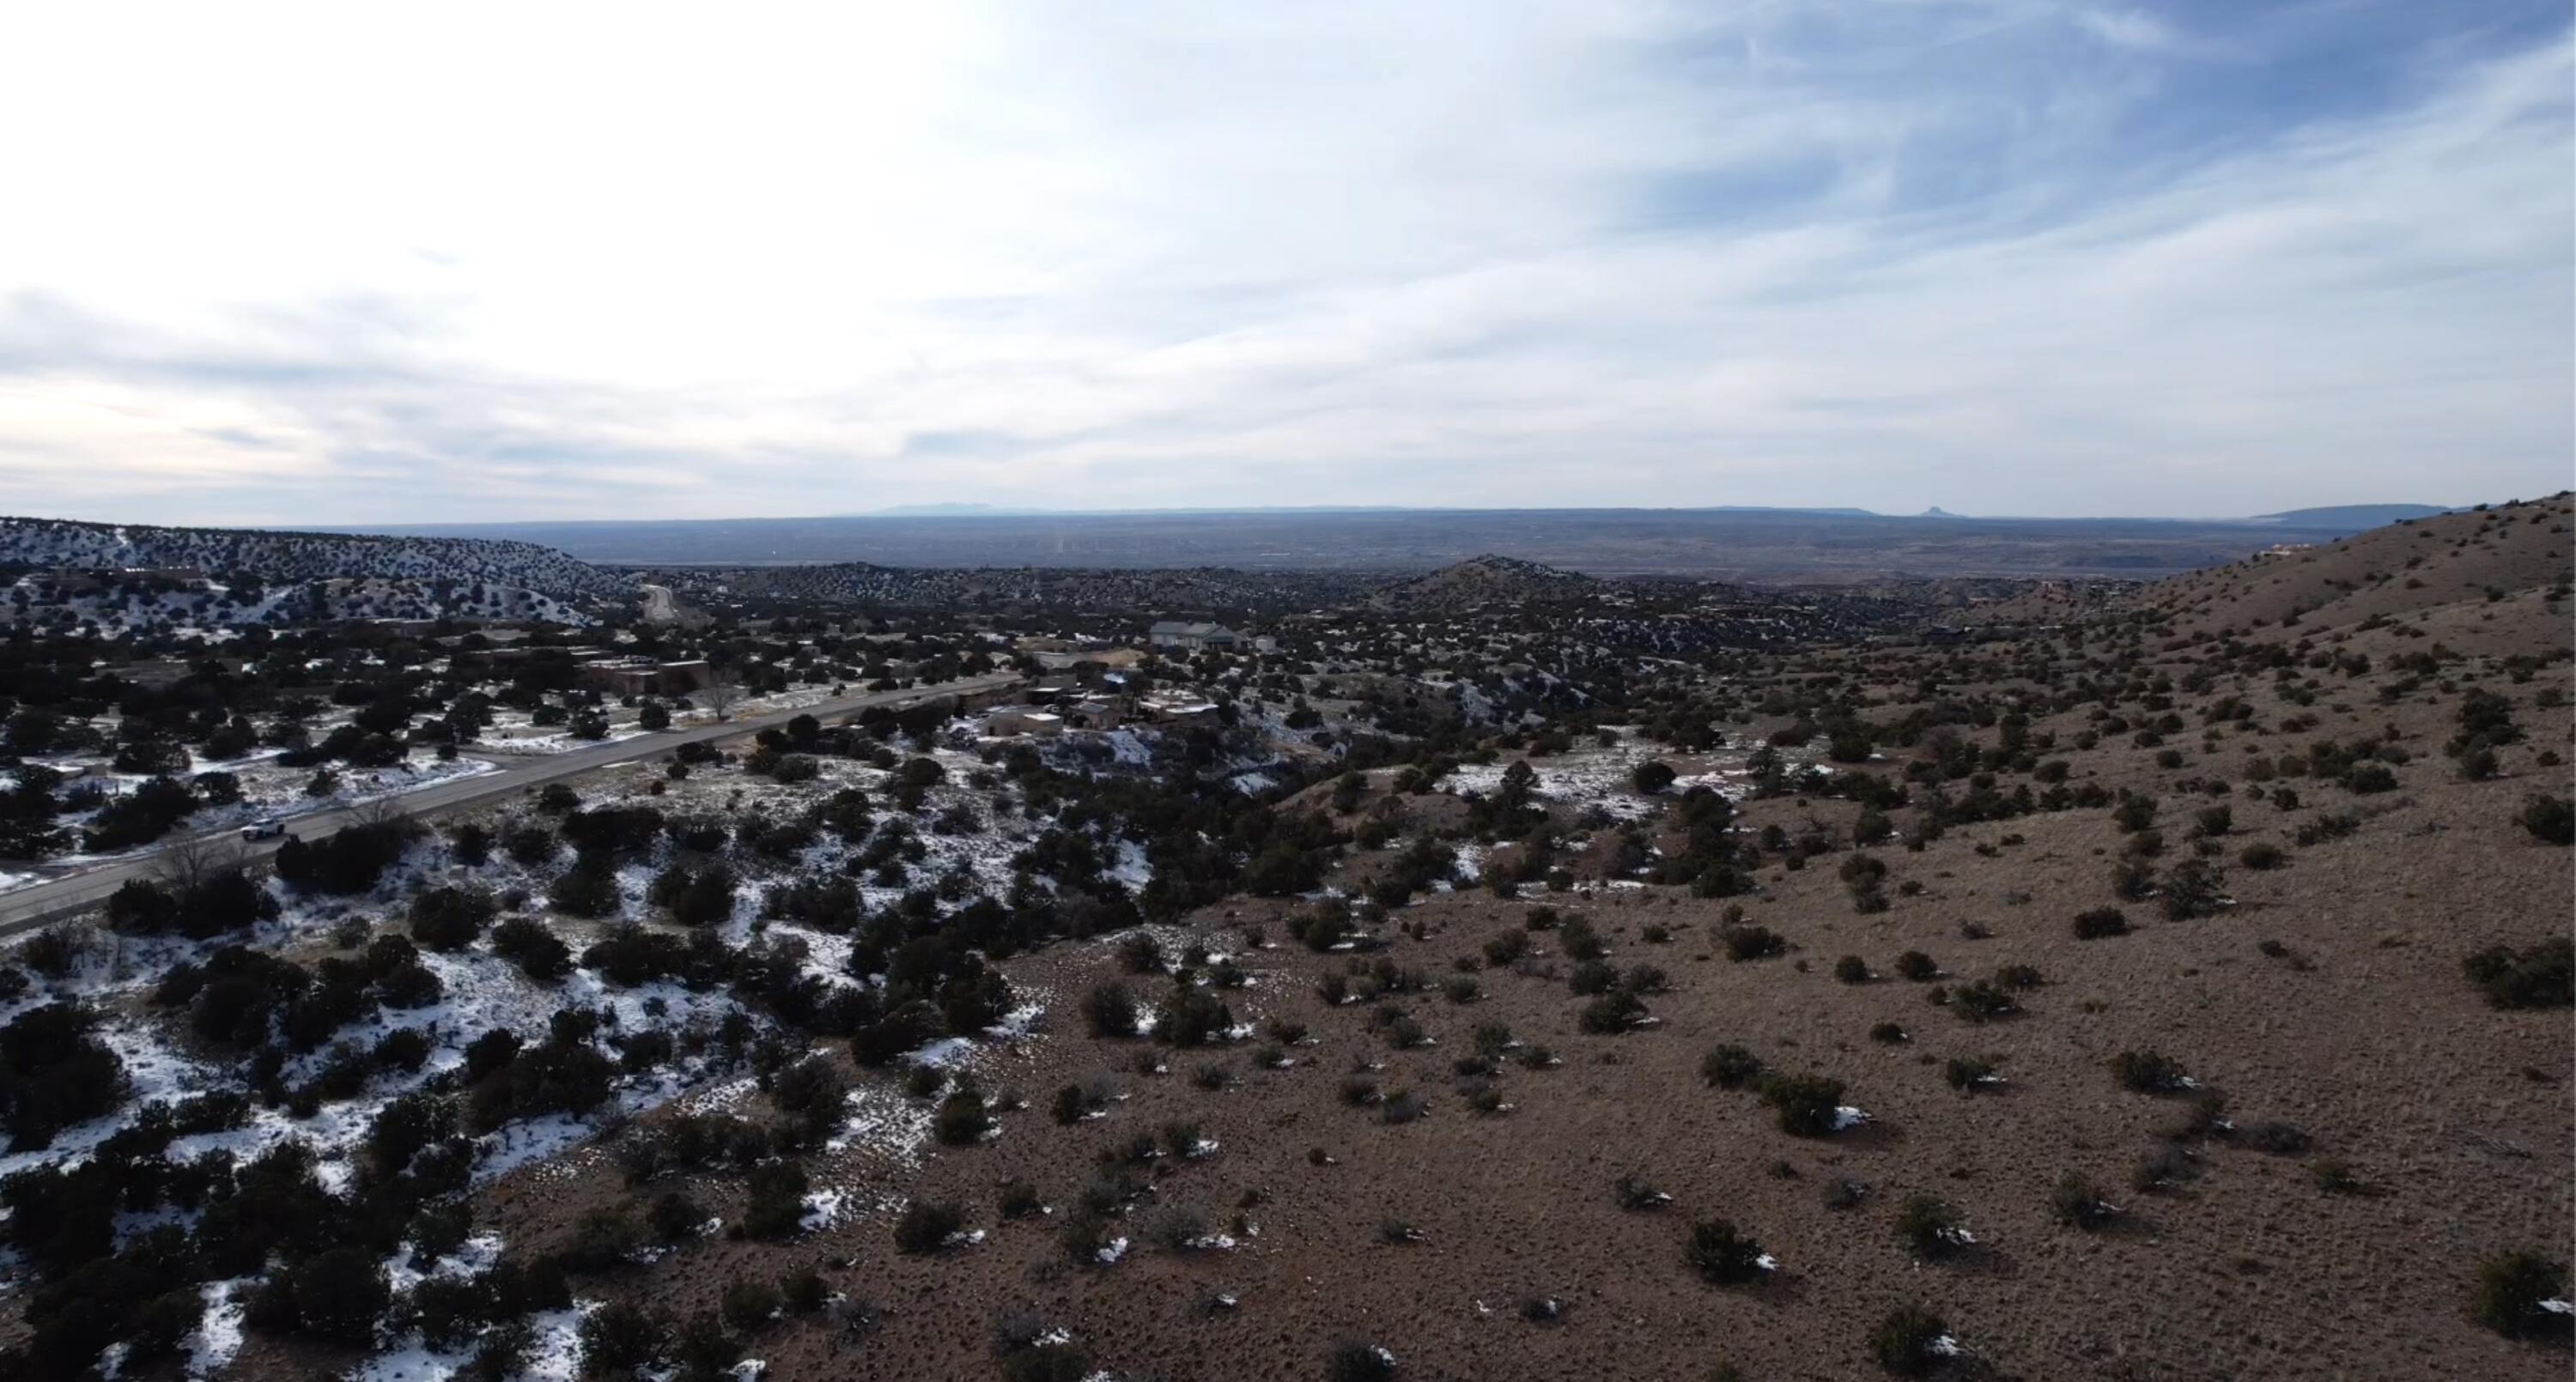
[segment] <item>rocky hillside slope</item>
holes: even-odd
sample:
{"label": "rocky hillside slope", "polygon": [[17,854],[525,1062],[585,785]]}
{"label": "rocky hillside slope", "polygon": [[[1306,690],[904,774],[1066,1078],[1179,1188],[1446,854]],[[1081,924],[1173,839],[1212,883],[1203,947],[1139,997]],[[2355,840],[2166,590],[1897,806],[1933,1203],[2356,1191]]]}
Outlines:
{"label": "rocky hillside slope", "polygon": [[[2576,576],[2576,497],[2564,492],[2545,499],[2493,506],[2389,525],[2335,543],[2260,556],[2157,583],[2137,595],[2138,608],[2168,618],[2180,633],[2304,635],[2328,631],[2372,632],[2399,626],[2452,631],[2477,643],[2499,640],[2519,644],[2525,633],[2564,633],[2564,601]],[[2461,650],[2505,655],[2530,649],[2462,645]]]}

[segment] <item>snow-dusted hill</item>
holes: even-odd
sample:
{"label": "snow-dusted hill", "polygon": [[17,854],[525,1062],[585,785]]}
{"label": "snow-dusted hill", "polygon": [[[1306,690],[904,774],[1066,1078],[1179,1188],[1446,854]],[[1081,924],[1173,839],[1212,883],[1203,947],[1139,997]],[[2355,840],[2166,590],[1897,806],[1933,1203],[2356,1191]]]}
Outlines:
{"label": "snow-dusted hill", "polygon": [[637,596],[634,582],[533,543],[479,539],[371,536],[105,524],[29,518],[0,518],[0,565],[32,568],[6,592],[15,616],[42,622],[89,622],[105,632],[361,618],[522,619],[584,624],[588,606]]}
{"label": "snow-dusted hill", "polygon": [[475,582],[519,588],[565,602],[634,597],[633,582],[549,548],[517,541],[431,537],[394,537],[97,523],[0,516],[0,563],[40,567],[193,569],[216,579],[250,574],[271,585],[320,580],[358,579]]}

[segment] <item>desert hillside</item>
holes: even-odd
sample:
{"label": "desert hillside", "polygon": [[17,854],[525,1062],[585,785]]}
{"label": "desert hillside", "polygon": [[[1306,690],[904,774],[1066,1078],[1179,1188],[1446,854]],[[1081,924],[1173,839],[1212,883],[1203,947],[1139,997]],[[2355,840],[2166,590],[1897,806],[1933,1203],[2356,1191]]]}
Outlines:
{"label": "desert hillside", "polygon": [[[661,666],[714,654],[760,707],[713,719],[715,688],[587,687],[548,633],[524,654],[382,626],[300,628],[130,682],[83,637],[13,641],[10,828],[49,856],[0,869],[0,906],[140,843],[407,781],[453,805],[371,811],[256,860],[179,850],[73,921],[14,937],[0,962],[0,1235],[25,1271],[0,1274],[0,1346],[25,1375],[177,1378],[1424,1378],[2547,1379],[2566,1375],[2576,896],[2565,497],[2438,518],[2155,586],[1986,601],[2033,615],[1961,629],[1925,600],[1613,580],[1564,605],[1558,574],[1488,566],[1401,610],[1354,598],[1261,617],[1242,645],[1020,666],[1020,634],[1092,651],[1155,613],[953,589],[909,611],[693,585],[712,622],[626,628]],[[600,755],[538,788],[488,774],[548,753]],[[1233,578],[1147,572],[1133,592]]]}
{"label": "desert hillside", "polygon": [[2556,591],[2563,600],[2576,576],[2576,499],[2563,493],[2544,500],[2488,506],[2391,524],[2339,542],[2252,558],[2158,583],[2144,591],[2140,601],[2187,633],[2291,635],[2290,631],[2346,631],[2403,622],[2465,624],[2461,612],[2499,603],[2523,593]]}

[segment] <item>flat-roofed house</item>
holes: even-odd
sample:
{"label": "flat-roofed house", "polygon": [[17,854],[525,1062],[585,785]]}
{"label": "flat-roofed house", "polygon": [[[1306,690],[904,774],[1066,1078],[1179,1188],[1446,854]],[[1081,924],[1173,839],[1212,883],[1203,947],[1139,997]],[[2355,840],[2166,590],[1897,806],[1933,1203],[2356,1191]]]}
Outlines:
{"label": "flat-roofed house", "polygon": [[986,733],[1003,737],[1026,735],[1034,737],[1054,737],[1064,729],[1064,717],[1051,712],[1025,707],[1007,707],[995,711],[985,718]]}

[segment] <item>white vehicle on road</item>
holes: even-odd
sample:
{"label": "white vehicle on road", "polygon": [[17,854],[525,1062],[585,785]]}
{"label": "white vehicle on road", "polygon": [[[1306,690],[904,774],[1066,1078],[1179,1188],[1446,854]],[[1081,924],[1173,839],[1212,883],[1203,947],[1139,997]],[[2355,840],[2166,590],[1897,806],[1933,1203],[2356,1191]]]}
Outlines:
{"label": "white vehicle on road", "polygon": [[254,821],[241,828],[241,837],[249,842],[285,836],[286,832],[284,821],[271,817]]}

